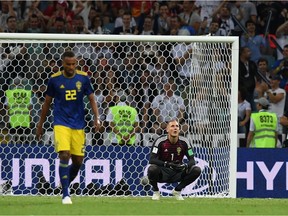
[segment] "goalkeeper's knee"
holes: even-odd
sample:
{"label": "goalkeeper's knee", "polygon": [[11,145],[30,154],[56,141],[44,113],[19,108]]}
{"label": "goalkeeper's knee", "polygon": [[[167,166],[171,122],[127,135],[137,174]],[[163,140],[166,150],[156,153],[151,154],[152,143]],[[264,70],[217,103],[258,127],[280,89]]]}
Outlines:
{"label": "goalkeeper's knee", "polygon": [[153,164],[149,166],[148,171],[148,176],[149,180],[157,180],[161,171],[159,167],[157,165],[153,165]]}
{"label": "goalkeeper's knee", "polygon": [[195,165],[193,165],[189,170],[188,174],[189,173],[190,174],[194,174],[192,175],[196,177],[196,178],[200,176],[201,172],[201,171],[200,167],[199,167]]}

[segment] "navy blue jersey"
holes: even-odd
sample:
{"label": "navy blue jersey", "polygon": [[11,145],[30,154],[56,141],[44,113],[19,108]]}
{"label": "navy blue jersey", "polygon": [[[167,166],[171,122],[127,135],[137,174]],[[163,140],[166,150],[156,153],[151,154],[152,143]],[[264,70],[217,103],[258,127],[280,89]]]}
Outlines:
{"label": "navy blue jersey", "polygon": [[64,76],[62,71],[53,74],[49,80],[47,89],[46,94],[54,99],[54,107],[53,111],[54,117],[54,125],[62,125],[74,129],[82,129],[86,126],[85,119],[85,113],[84,96],[89,95],[94,92],[89,78],[86,72],[78,71],[77,69],[75,76],[69,78]]}
{"label": "navy blue jersey", "polygon": [[193,154],[192,148],[188,141],[185,137],[179,137],[178,141],[174,144],[173,144],[168,140],[167,135],[165,136],[159,137],[154,143],[152,147],[151,153],[152,154],[154,159],[155,157],[159,160],[164,162],[167,161],[167,162],[182,163],[184,155],[188,158],[189,158],[194,155]]}

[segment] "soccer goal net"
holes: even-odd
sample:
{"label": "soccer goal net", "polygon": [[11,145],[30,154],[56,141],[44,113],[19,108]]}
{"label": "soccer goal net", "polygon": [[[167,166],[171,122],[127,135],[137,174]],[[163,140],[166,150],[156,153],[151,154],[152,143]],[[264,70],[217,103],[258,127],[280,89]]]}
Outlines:
{"label": "soccer goal net", "polygon": [[[165,122],[173,118],[178,118],[181,126],[181,135],[187,137],[193,146],[197,164],[202,169],[202,174],[197,180],[182,191],[185,196],[223,196],[236,197],[237,100],[238,78],[238,37],[180,36],[144,36],[122,35],[74,35],[42,34],[12,34],[0,33],[1,52],[0,69],[1,118],[0,125],[0,193],[20,195],[57,195],[61,193],[58,169],[59,161],[54,150],[53,125],[53,117],[50,112],[44,125],[45,132],[42,140],[38,142],[35,138],[35,130],[41,111],[48,79],[53,73],[62,70],[61,56],[64,51],[71,50],[75,53],[78,61],[77,69],[86,72],[89,76],[95,91],[95,96],[99,109],[101,124],[99,132],[93,132],[93,117],[87,98],[86,115],[86,139],[85,160],[78,176],[71,184],[71,193],[78,195],[121,195],[144,196],[152,194],[151,188],[142,178],[146,176],[149,163],[150,147],[158,136],[165,134]],[[133,127],[125,128],[136,135],[128,141],[120,139],[111,129],[111,122],[123,121],[109,115],[109,107],[118,105],[123,102],[137,110]],[[162,195],[169,196],[175,184],[158,184]],[[30,118],[19,118],[14,115],[25,115]]]}

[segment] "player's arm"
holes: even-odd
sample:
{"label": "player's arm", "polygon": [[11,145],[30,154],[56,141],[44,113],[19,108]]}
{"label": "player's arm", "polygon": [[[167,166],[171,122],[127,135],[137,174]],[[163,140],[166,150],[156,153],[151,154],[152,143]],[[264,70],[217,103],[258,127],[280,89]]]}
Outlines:
{"label": "player's arm", "polygon": [[50,106],[52,102],[52,97],[47,95],[46,93],[44,104],[43,104],[41,113],[39,122],[37,126],[36,135],[36,137],[37,141],[38,139],[39,141],[43,134],[43,123],[45,122],[46,118],[47,115],[50,108]]}
{"label": "player's arm", "polygon": [[188,160],[187,165],[186,163],[187,167],[185,167],[189,169],[196,164],[194,156],[194,153],[192,147],[188,142],[187,145],[187,149],[186,156]]}
{"label": "player's arm", "polygon": [[251,119],[249,129],[249,134],[248,132],[246,147],[249,148],[252,141],[254,137],[254,133],[255,127],[254,122],[252,117]]}
{"label": "player's arm", "polygon": [[98,107],[96,102],[95,99],[94,93],[91,93],[88,97],[90,103],[94,116],[94,124],[96,131],[98,130],[100,125],[99,116]]}
{"label": "player's arm", "polygon": [[187,164],[189,169],[196,164],[194,156],[194,154],[192,155],[187,157],[188,161],[188,163]]}
{"label": "player's arm", "polygon": [[253,131],[249,131],[247,138],[247,142],[246,147],[249,148],[250,144],[252,141],[254,136],[254,132]]}
{"label": "player's arm", "polygon": [[152,147],[152,150],[151,150],[149,163],[152,164],[154,164],[160,166],[164,166],[165,162],[165,161],[160,160],[158,154],[158,146],[155,146],[155,143]]}

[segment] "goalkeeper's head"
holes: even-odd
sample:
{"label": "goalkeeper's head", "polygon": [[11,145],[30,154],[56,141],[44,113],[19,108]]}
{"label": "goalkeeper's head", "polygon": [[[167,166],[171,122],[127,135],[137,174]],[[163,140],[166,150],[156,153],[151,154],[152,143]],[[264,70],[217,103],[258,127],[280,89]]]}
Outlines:
{"label": "goalkeeper's head", "polygon": [[179,123],[177,119],[170,119],[172,120],[168,121],[167,125],[166,130],[168,134],[168,138],[178,138],[179,136],[180,130]]}

